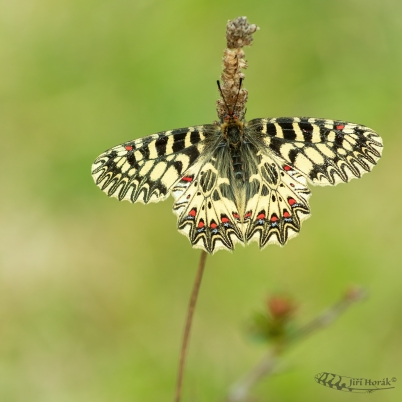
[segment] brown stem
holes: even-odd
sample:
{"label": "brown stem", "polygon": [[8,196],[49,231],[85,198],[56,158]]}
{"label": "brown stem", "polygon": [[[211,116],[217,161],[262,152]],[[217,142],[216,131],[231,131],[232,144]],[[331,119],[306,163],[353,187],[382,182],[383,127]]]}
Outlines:
{"label": "brown stem", "polygon": [[207,254],[207,252],[203,250],[200,257],[198,268],[187,312],[187,317],[183,337],[179,363],[177,383],[176,387],[175,402],[180,402],[184,369],[185,361],[187,353],[187,349],[192,322],[193,315],[195,308],[200,287],[204,270]]}

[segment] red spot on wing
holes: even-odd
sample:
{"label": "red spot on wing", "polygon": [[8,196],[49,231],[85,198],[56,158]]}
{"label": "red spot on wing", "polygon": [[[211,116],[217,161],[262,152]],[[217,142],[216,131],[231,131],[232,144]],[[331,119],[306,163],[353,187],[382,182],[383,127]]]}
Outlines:
{"label": "red spot on wing", "polygon": [[191,211],[190,209],[189,216],[195,217],[196,215],[196,211],[197,213],[196,208],[193,208]]}
{"label": "red spot on wing", "polygon": [[125,149],[128,151],[131,151],[133,148],[133,146],[128,145],[126,147],[125,145]]}
{"label": "red spot on wing", "polygon": [[290,197],[289,196],[288,201],[289,205],[292,206],[295,204],[296,204],[296,200],[294,198]]}
{"label": "red spot on wing", "polygon": [[265,219],[265,213],[261,212],[257,217],[257,219],[261,220]]}
{"label": "red spot on wing", "polygon": [[198,228],[203,228],[205,225],[203,220],[200,220],[198,224]]}
{"label": "red spot on wing", "polygon": [[235,219],[240,219],[240,217],[238,213],[237,212],[233,212],[232,214]]}
{"label": "red spot on wing", "polygon": [[210,222],[212,223],[210,225],[211,229],[215,229],[218,225],[214,222]]}
{"label": "red spot on wing", "polygon": [[185,176],[180,180],[187,182],[191,182],[193,181],[193,177],[191,176]]}
{"label": "red spot on wing", "polygon": [[290,217],[290,213],[288,211],[284,211],[283,216],[285,218],[289,218]]}
{"label": "red spot on wing", "polygon": [[244,219],[248,219],[252,214],[252,211],[247,211],[249,212],[246,212],[245,216],[244,214]]}
{"label": "red spot on wing", "polygon": [[336,125],[336,129],[339,130],[343,130],[345,127],[345,125]]}
{"label": "red spot on wing", "polygon": [[289,171],[293,169],[288,165],[285,165],[284,168],[285,171]]}
{"label": "red spot on wing", "polygon": [[279,220],[278,216],[276,214],[272,214],[270,221],[273,222],[275,222]]}
{"label": "red spot on wing", "polygon": [[229,223],[230,221],[228,217],[226,216],[222,216],[221,218],[221,222],[224,223]]}

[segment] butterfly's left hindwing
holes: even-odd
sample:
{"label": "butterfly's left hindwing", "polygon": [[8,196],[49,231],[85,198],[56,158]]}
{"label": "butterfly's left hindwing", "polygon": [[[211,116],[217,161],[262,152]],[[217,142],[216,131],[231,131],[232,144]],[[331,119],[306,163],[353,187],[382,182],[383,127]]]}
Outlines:
{"label": "butterfly's left hindwing", "polygon": [[96,159],[92,167],[92,174],[95,182],[107,195],[132,202],[140,201],[144,203],[157,202],[166,199],[169,195],[172,187],[199,158],[204,149],[209,134],[217,129],[212,124],[203,126],[189,127],[157,133],[143,138],[127,142],[107,150]]}
{"label": "butterfly's left hindwing", "polygon": [[300,174],[288,165],[279,163],[271,157],[259,152],[258,173],[249,178],[248,186],[253,186],[258,189],[247,201],[244,218],[247,225],[245,237],[247,241],[257,240],[261,249],[268,244],[278,244],[283,245],[300,231],[301,222],[310,216],[310,211],[308,203],[310,192],[307,186],[305,177]]}

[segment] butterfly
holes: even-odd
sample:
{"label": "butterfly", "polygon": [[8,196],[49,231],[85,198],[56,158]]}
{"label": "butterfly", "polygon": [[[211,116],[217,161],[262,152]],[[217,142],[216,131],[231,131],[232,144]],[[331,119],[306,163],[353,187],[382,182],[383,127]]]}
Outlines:
{"label": "butterfly", "polygon": [[381,155],[383,145],[381,138],[374,130],[362,125],[336,120],[302,117],[259,118],[247,121],[229,110],[220,122],[165,131],[121,144],[107,150],[97,157],[91,169],[95,183],[109,196],[122,200],[147,203],[163,201],[172,194],[175,201],[172,209],[177,215],[179,231],[188,237],[193,247],[200,248],[210,253],[223,249],[233,250],[235,244],[257,241],[261,248],[273,243],[283,245],[300,231],[301,223],[310,216],[308,183],[315,185],[334,185],[360,177],[374,167]]}

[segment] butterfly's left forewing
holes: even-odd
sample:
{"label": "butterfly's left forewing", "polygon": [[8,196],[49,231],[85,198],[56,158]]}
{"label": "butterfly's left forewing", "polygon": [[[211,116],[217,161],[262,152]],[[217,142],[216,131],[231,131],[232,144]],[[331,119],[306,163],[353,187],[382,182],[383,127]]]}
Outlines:
{"label": "butterfly's left forewing", "polygon": [[381,156],[383,146],[381,137],[373,130],[365,126],[343,121],[302,117],[291,118],[287,117],[280,118],[254,119],[247,124],[247,129],[257,140],[263,152],[287,163],[302,174],[311,182],[316,185],[333,185],[343,182],[347,182],[354,178],[359,178],[365,173],[371,171]]}

